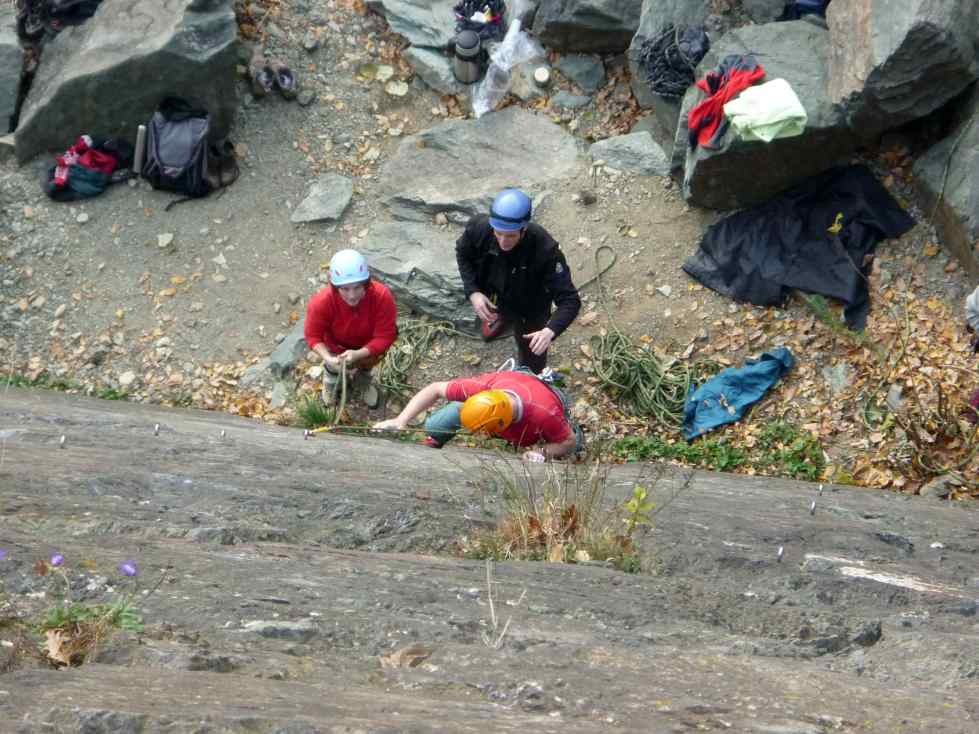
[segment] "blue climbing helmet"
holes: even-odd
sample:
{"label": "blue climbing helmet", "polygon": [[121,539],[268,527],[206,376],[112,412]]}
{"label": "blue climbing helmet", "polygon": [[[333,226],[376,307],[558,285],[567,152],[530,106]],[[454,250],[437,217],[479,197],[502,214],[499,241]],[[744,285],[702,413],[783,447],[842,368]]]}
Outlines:
{"label": "blue climbing helmet", "polygon": [[498,231],[509,232],[517,231],[525,227],[531,221],[532,203],[529,197],[523,192],[517,189],[506,189],[497,195],[493,201],[491,208],[489,221],[493,229]]}

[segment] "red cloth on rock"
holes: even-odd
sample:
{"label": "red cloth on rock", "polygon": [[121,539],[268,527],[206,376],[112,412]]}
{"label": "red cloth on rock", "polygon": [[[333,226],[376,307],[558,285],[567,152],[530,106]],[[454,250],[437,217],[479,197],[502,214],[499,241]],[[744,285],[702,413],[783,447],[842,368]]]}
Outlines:
{"label": "red cloth on rock", "polygon": [[368,282],[364,298],[355,308],[351,308],[331,284],[312,297],[308,305],[304,331],[305,340],[311,350],[319,344],[325,344],[330,353],[336,355],[346,350],[366,347],[376,362],[392,345],[397,335],[397,308],[391,291],[383,284],[372,280]]}
{"label": "red cloth on rock", "polygon": [[540,443],[560,443],[568,439],[572,430],[565,416],[563,404],[558,396],[536,376],[519,372],[494,372],[450,381],[446,390],[446,398],[451,401],[463,401],[477,393],[490,389],[508,390],[520,397],[523,407],[523,413],[519,421],[515,421],[499,436],[512,444],[523,447]]}
{"label": "red cloth on rock", "polygon": [[688,127],[691,148],[699,145],[706,148],[716,147],[720,137],[718,131],[725,118],[723,108],[725,104],[735,98],[740,92],[764,78],[765,72],[752,56],[729,56],[723,59],[718,69],[710,72],[703,79],[696,81],[696,86],[709,96],[696,105],[690,112],[688,118]]}

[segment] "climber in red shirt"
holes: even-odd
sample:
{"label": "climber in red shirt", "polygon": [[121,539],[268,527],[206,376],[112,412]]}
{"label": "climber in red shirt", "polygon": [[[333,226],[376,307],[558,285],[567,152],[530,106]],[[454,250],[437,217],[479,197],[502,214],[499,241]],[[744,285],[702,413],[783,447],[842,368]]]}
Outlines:
{"label": "climber in red shirt", "polygon": [[523,455],[524,460],[534,462],[571,455],[583,449],[583,438],[570,416],[565,396],[531,372],[518,370],[489,373],[472,377],[432,383],[416,393],[397,417],[376,423],[373,428],[381,430],[404,430],[410,421],[442,399],[450,401],[428,417],[425,424],[427,446],[439,448],[463,427],[474,433],[482,433],[501,438],[515,446],[527,449]]}
{"label": "climber in red shirt", "polygon": [[382,283],[372,280],[366,260],[359,252],[348,249],[336,253],[330,262],[330,284],[309,301],[303,333],[308,346],[322,358],[324,366],[322,397],[327,405],[333,404],[340,386],[339,375],[344,364],[348,378],[361,389],[363,402],[370,408],[378,407],[381,395],[370,379],[370,369],[378,364],[397,337],[397,308],[390,290]]}

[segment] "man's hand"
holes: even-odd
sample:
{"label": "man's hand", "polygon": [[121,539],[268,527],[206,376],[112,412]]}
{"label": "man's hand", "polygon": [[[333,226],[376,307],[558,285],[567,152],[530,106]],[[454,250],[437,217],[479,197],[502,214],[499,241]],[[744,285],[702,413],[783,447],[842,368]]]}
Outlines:
{"label": "man's hand", "polygon": [[471,294],[469,299],[478,317],[487,323],[491,323],[498,318],[498,312],[496,307],[485,294],[477,291]]}
{"label": "man's hand", "polygon": [[373,425],[373,429],[378,430],[403,430],[406,426],[398,418],[394,418],[378,422]]}
{"label": "man's hand", "polygon": [[548,327],[544,327],[543,329],[523,335],[523,338],[529,340],[529,346],[531,351],[537,355],[541,355],[545,353],[555,338],[555,333]]}
{"label": "man's hand", "polygon": [[339,363],[345,361],[348,367],[348,369],[355,366],[360,361],[367,357],[369,354],[366,349],[362,348],[360,349],[348,349],[341,353],[337,358]]}
{"label": "man's hand", "polygon": [[544,463],[546,460],[546,456],[543,452],[535,450],[529,450],[523,453],[522,458],[526,463]]}

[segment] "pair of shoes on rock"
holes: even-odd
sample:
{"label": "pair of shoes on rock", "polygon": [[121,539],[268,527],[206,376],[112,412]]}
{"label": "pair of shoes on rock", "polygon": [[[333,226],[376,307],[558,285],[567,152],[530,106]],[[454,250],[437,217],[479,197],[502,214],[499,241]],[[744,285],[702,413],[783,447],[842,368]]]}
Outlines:
{"label": "pair of shoes on rock", "polygon": [[[381,404],[381,397],[380,392],[370,376],[369,371],[358,371],[348,382],[348,397],[351,392],[359,392],[361,401],[370,409],[375,409]],[[321,396],[325,405],[330,406],[337,404],[341,389],[340,376],[324,369]]]}
{"label": "pair of shoes on rock", "polygon": [[234,146],[230,140],[226,139],[220,144],[211,144],[208,149],[208,158],[207,179],[212,190],[227,187],[234,183],[239,176],[240,171]]}
{"label": "pair of shoes on rock", "polygon": [[369,370],[360,370],[354,377],[352,381],[354,389],[359,392],[361,401],[370,409],[375,409],[380,405],[381,399],[380,392],[373,381]]}
{"label": "pair of shoes on rock", "polygon": [[292,70],[283,61],[276,59],[268,60],[260,51],[256,50],[249,65],[249,75],[253,94],[256,98],[265,96],[277,89],[286,100],[293,100],[298,95],[298,85],[296,77]]}

